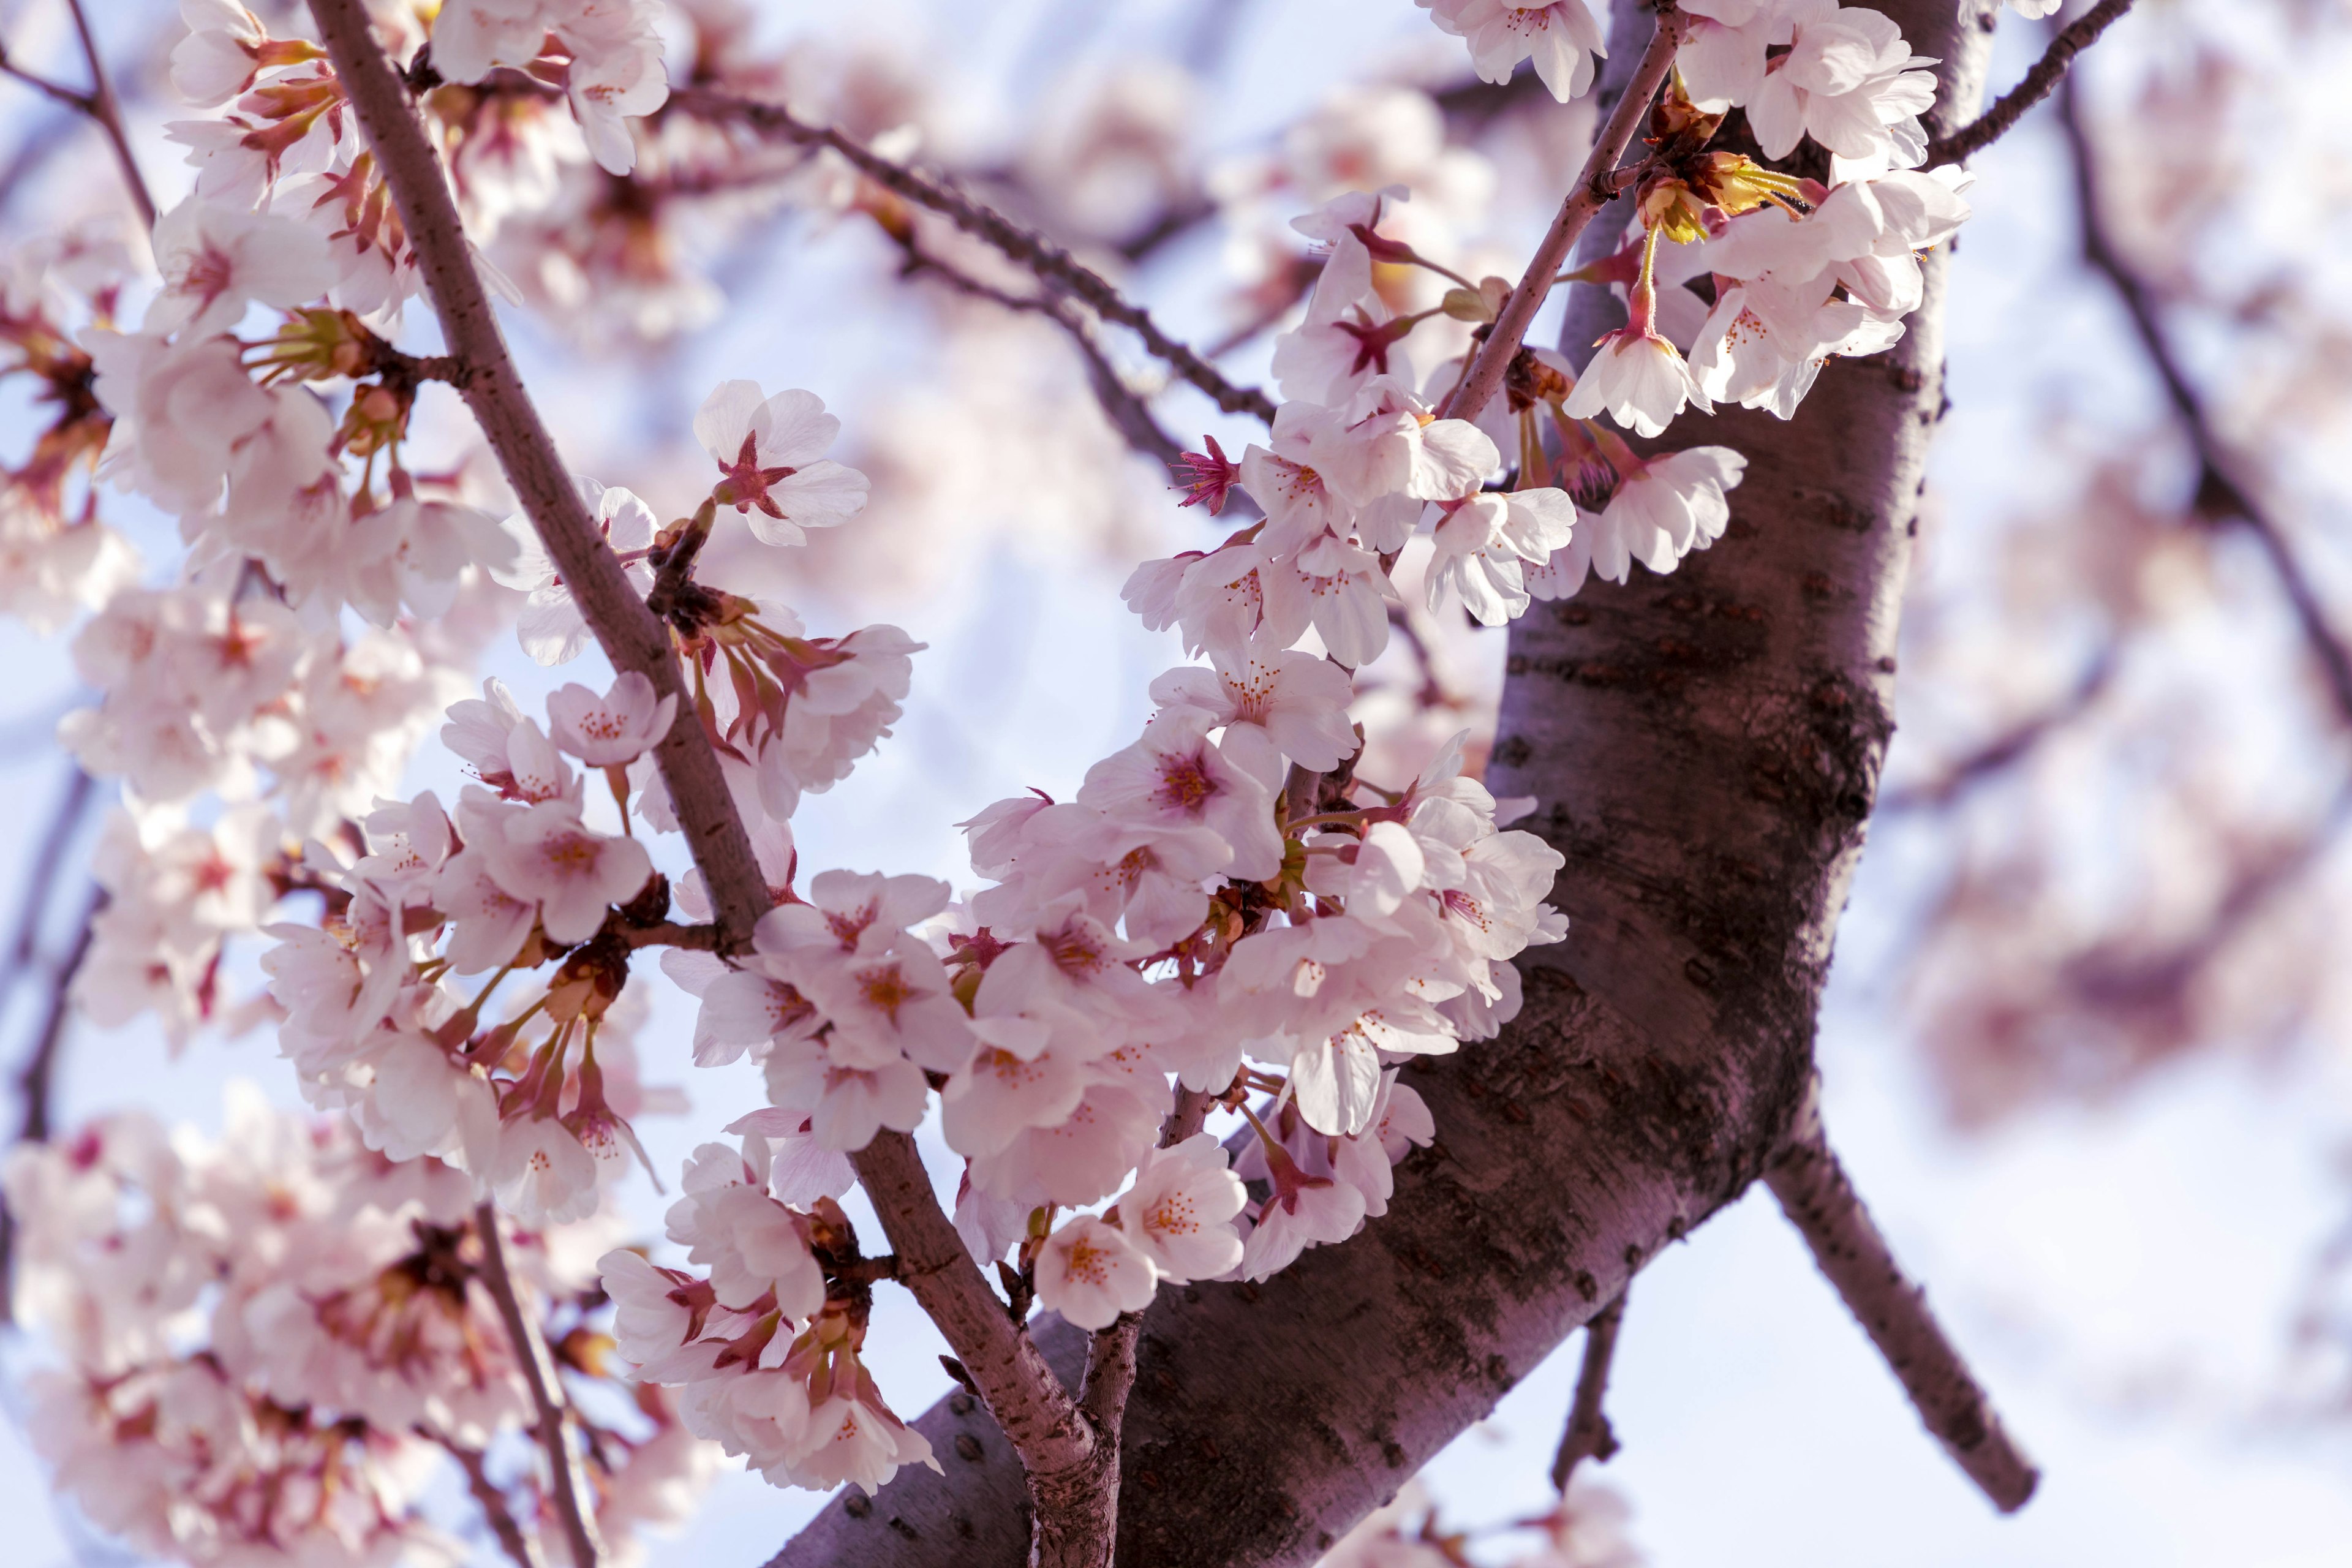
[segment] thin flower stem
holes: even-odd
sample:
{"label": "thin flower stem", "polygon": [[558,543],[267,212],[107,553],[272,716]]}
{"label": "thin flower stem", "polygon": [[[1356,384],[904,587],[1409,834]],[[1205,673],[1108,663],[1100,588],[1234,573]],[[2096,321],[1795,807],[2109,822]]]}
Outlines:
{"label": "thin flower stem", "polygon": [[523,1309],[508,1265],[496,1205],[486,1199],[476,1210],[476,1230],[483,1253],[482,1279],[492,1294],[512,1346],[515,1361],[530,1390],[536,1416],[535,1430],[549,1467],[549,1488],[571,1552],[573,1568],[595,1568],[602,1556],[585,1477],[572,1448],[559,1377],[541,1331]]}
{"label": "thin flower stem", "polygon": [[1617,168],[1657,92],[1670,72],[1685,23],[1670,0],[1660,0],[1655,32],[1623,95],[1601,132],[1574,188],[1569,194],[1517,285],[1507,299],[1466,374],[1437,410],[1439,417],[1475,417],[1494,396],[1570,250],[1592,219],[1617,194]]}

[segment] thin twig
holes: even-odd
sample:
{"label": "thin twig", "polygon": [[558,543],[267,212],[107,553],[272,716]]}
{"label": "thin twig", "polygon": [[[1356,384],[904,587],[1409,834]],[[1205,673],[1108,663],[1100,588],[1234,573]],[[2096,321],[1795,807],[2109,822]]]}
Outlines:
{"label": "thin twig", "polygon": [[72,89],[13,65],[0,48],[0,69],[90,119],[107,137],[127,188],[147,227],[152,228],[159,212],[132,152],[121,118],[120,101],[115,94],[81,0],[67,0],[92,83],[87,91]]}
{"label": "thin twig", "polygon": [[535,1431],[550,1468],[549,1489],[571,1552],[572,1568],[595,1568],[603,1553],[594,1529],[586,1478],[569,1441],[567,1415],[556,1368],[536,1323],[525,1312],[508,1265],[496,1205],[487,1199],[476,1208],[475,1226],[484,1257],[480,1276],[496,1301],[518,1365],[530,1390],[535,1414]]}
{"label": "thin twig", "polygon": [[1556,1490],[1565,1496],[1576,1466],[1587,1458],[1604,1464],[1621,1447],[1602,1406],[1630,1285],[1604,1307],[1586,1324],[1586,1342],[1570,1413],[1549,1475]]}
{"label": "thin twig", "polygon": [[1439,417],[1475,418],[1497,391],[1535,317],[1547,300],[1567,257],[1591,219],[1618,194],[1617,167],[1672,67],[1685,23],[1670,0],[1660,0],[1655,32],[1624,93],[1598,137],[1574,187],[1563,203],[1520,280],[1505,303],[1465,375],[1437,410]]}
{"label": "thin twig", "polygon": [[2112,681],[2119,662],[2115,645],[2106,645],[2070,691],[2043,710],[2022,721],[1949,766],[1937,778],[1887,793],[1878,805],[1882,816],[1948,806],[1976,785],[2017,763],[2049,736],[2083,715],[2099,700]]}
{"label": "thin twig", "polygon": [[1129,386],[1104,353],[1087,322],[1059,294],[1023,295],[987,282],[923,247],[912,233],[895,237],[904,254],[902,276],[932,276],[960,292],[1016,312],[1040,315],[1060,328],[1078,352],[1086,368],[1091,390],[1109,423],[1133,448],[1171,468],[1181,457],[1181,446],[1160,426],[1144,399]]}
{"label": "thin twig", "polygon": [[1906,1277],[1828,1143],[1819,1117],[1817,1077],[1783,1145],[1766,1168],[1765,1179],[1787,1216],[1803,1237],[1822,1270],[1874,1343],[1928,1428],[1961,1468],[2003,1513],[2016,1511],[2032,1496],[2040,1473],[2009,1436],[1984,1391],[1929,1309],[1923,1290]]}
{"label": "thin twig", "polygon": [[2352,723],[2352,651],[2337,633],[2279,521],[2237,476],[2237,459],[2215,428],[2201,393],[2189,376],[2176,351],[2152,288],[2119,250],[2106,226],[2096,154],[2084,126],[2072,77],[2060,89],[2061,119],[2073,160],[2085,261],[2113,285],[2190,442],[2200,466],[2194,505],[2207,518],[2235,521],[2252,534],[2286,596],[2308,649],[2320,667],[2334,706],[2346,722]]}
{"label": "thin twig", "polygon": [[1165,333],[1145,309],[1127,301],[1108,280],[1079,262],[1065,249],[937,178],[883,157],[844,132],[803,121],[782,106],[702,87],[675,90],[668,101],[679,110],[715,122],[739,121],[761,134],[832,149],[880,185],[944,216],[961,229],[990,244],[1053,288],[1077,299],[1098,314],[1134,331],[1150,352],[1228,413],[1247,413],[1271,424],[1276,405],[1261,389],[1237,386],[1189,346]]}
{"label": "thin twig", "polygon": [[1974,121],[1948,137],[1931,141],[1926,168],[1965,161],[2008,132],[2027,111],[2047,98],[2066,75],[2074,58],[2132,6],[2133,0],[2102,0],[2089,10],[2056,33],[2042,56],[2011,91]]}
{"label": "thin twig", "polygon": [[[107,902],[103,889],[93,889],[70,946],[53,970],[41,1025],[16,1082],[21,1109],[16,1142],[45,1143],[51,1134],[56,1066],[72,1019],[71,986],[89,952],[93,938],[95,918]],[[0,1322],[12,1321],[15,1216],[0,1198]]]}
{"label": "thin twig", "polygon": [[96,798],[94,779],[78,764],[71,764],[66,786],[39,840],[35,860],[26,878],[6,958],[7,968],[0,973],[0,1004],[4,1004],[36,957],[43,919],[51,903],[66,852],[77,839],[80,825]]}
{"label": "thin twig", "polygon": [[544,1560],[534,1541],[520,1527],[504,1492],[489,1479],[482,1451],[462,1444],[446,1434],[420,1426],[418,1430],[450,1454],[466,1474],[469,1490],[495,1538],[516,1568],[545,1568]]}

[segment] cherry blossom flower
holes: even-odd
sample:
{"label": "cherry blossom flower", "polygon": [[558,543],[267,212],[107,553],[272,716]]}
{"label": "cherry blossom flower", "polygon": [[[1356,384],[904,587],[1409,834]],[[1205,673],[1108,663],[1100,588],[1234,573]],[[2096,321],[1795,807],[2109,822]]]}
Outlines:
{"label": "cherry blossom flower", "polygon": [[1132,1244],[1122,1230],[1091,1215],[1073,1215],[1048,1237],[1035,1261],[1037,1301],[1077,1328],[1091,1330],[1108,1328],[1122,1313],[1140,1310],[1150,1303],[1156,1290],[1156,1271],[1150,1259]]}
{"label": "cherry blossom flower", "polygon": [[1137,1171],[1135,1182],[1118,1205],[1120,1229],[1165,1281],[1179,1285],[1224,1276],[1243,1261],[1243,1240],[1232,1222],[1249,1201],[1242,1181],[1228,1169],[1227,1154],[1213,1134],[1202,1132],[1172,1146],[1152,1151]]}
{"label": "cherry blossom flower", "polygon": [[838,527],[864,508],[870,485],[865,475],[823,456],[839,436],[839,422],[812,393],[793,389],[765,399],[756,382],[735,380],[721,383],[696,415],[693,430],[723,474],[712,498],[751,516],[753,533],[772,545],[804,544],[806,529]]}
{"label": "cherry blossom flower", "polygon": [[1599,23],[1581,0],[1417,0],[1442,29],[1465,38],[1479,79],[1494,84],[1507,83],[1517,62],[1531,58],[1544,86],[1559,102],[1565,103],[1582,94],[1591,83],[1595,57],[1605,58],[1608,50]]}
{"label": "cherry blossom flower", "polygon": [[499,837],[484,845],[488,868],[502,889],[516,898],[536,901],[550,941],[565,945],[585,941],[602,926],[610,905],[628,901],[644,885],[653,869],[646,849],[633,838],[605,837],[585,828],[573,806],[560,801],[541,801],[502,818]]}
{"label": "cherry blossom flower", "polygon": [[1483,494],[1444,505],[1433,536],[1435,550],[1426,580],[1426,597],[1433,612],[1449,591],[1458,594],[1470,615],[1483,625],[1498,626],[1524,612],[1529,600],[1523,575],[1527,565],[1542,563],[1569,543],[1578,521],[1575,507],[1563,491],[1549,488]]}
{"label": "cherry blossom flower", "polygon": [[669,729],[677,705],[675,694],[656,698],[652,681],[641,672],[628,671],[620,674],[608,692],[601,696],[583,686],[568,683],[548,696],[551,737],[555,744],[594,767],[624,766],[657,744]]}
{"label": "cherry blossom flower", "polygon": [[1276,647],[1257,637],[1234,650],[1215,650],[1212,668],[1184,668],[1167,672],[1153,681],[1150,695],[1165,708],[1188,707],[1209,715],[1212,724],[1223,726],[1223,751],[1230,759],[1251,770],[1270,791],[1279,788],[1286,770],[1285,759],[1315,771],[1330,771],[1360,745],[1346,714],[1354,684],[1348,669],[1311,655]]}
{"label": "cherry blossom flower", "polygon": [[1206,737],[1213,719],[1199,709],[1187,707],[1163,710],[1135,744],[1092,766],[1076,798],[1118,820],[1140,826],[1208,826],[1234,848],[1228,875],[1251,881],[1272,877],[1278,870],[1283,848],[1273,821],[1273,797],[1265,785]]}
{"label": "cherry blossom flower", "polygon": [[1675,345],[1645,324],[1634,324],[1604,335],[1581,376],[1562,405],[1562,412],[1570,418],[1591,418],[1605,411],[1621,426],[1644,437],[1657,437],[1686,405],[1711,413],[1710,402]]}
{"label": "cherry blossom flower", "polygon": [[1244,1242],[1239,1277],[1252,1282],[1262,1280],[1287,1267],[1307,1246],[1345,1241],[1362,1226],[1365,1215],[1365,1194],[1350,1183],[1304,1173],[1286,1151],[1262,1133],[1261,1144],[1273,1190],[1257,1210],[1254,1225]]}
{"label": "cherry blossom flower", "polygon": [[125,335],[95,330],[88,335],[97,397],[116,417],[102,471],[177,513],[199,512],[215,503],[229,472],[232,447],[268,420],[277,404],[271,394],[253,384],[233,342],[219,339],[189,340],[174,345],[152,332]]}
{"label": "cherry blossom flower", "polygon": [[1304,321],[1276,337],[1272,369],[1285,398],[1295,404],[1326,405],[1343,402],[1370,379],[1392,375],[1410,384],[1415,378],[1402,339],[1412,323],[1395,320],[1372,286],[1370,253],[1354,233],[1341,231],[1311,294]]}
{"label": "cherry blossom flower", "polygon": [[314,230],[289,219],[246,211],[193,195],[157,219],[154,233],[155,260],[166,288],[147,312],[145,331],[178,331],[188,340],[234,330],[252,303],[289,308],[324,295],[335,278],[324,241]]}
{"label": "cherry blossom flower", "polygon": [[[1316,421],[1306,434],[1306,449],[1312,465],[1332,492],[1359,508],[1392,495],[1418,500],[1454,499],[1472,492],[1501,462],[1492,439],[1465,420],[1436,418],[1404,381],[1381,376],[1367,383],[1349,399]],[[1389,547],[1368,537],[1366,542]]]}
{"label": "cherry blossom flower", "polygon": [[1261,576],[1266,636],[1279,641],[1287,630],[1293,641],[1311,625],[1331,658],[1350,669],[1360,668],[1379,657],[1389,637],[1388,608],[1395,595],[1379,558],[1370,551],[1326,533],[1286,562],[1270,566]]}
{"label": "cherry blossom flower", "polygon": [[1747,107],[1749,123],[1767,158],[1785,158],[1807,134],[1835,155],[1834,170],[1843,177],[1884,172],[1890,167],[1915,167],[1926,158],[1927,136],[1916,117],[1933,106],[1936,86],[1931,58],[1913,55],[1895,23],[1882,14],[1861,6],[1807,7],[1796,19],[1790,52],[1772,59]]}

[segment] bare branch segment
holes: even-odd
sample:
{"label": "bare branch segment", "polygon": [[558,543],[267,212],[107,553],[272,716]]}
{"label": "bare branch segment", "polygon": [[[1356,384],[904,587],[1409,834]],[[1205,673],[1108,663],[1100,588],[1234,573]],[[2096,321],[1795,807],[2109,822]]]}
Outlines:
{"label": "bare branch segment", "polygon": [[909,201],[945,216],[959,228],[983,240],[1037,276],[1041,281],[1082,301],[1097,313],[1134,331],[1151,353],[1211,398],[1225,413],[1247,413],[1271,424],[1276,407],[1261,389],[1237,386],[1192,348],[1164,332],[1146,310],[1125,300],[1110,283],[1058,246],[940,180],[884,157],[841,131],[803,122],[783,106],[704,88],[688,88],[673,92],[670,101],[683,111],[714,122],[737,121],[765,136],[833,150],[877,184]]}
{"label": "bare branch segment", "polygon": [[2061,118],[2074,165],[2085,261],[2113,285],[2190,444],[2200,467],[2194,504],[2207,518],[2237,521],[2253,536],[2285,595],[2306,646],[2320,668],[2331,701],[2343,721],[2352,724],[2352,648],[2338,633],[2281,523],[2240,474],[2238,460],[2212,422],[2203,394],[2189,375],[2175,347],[2154,289],[2116,245],[2106,225],[2097,152],[2083,121],[2075,87],[2070,77],[2060,93]]}
{"label": "bare branch segment", "polygon": [[1564,1496],[1567,1492],[1576,1466],[1587,1458],[1604,1463],[1621,1447],[1603,1407],[1615,1348],[1630,1289],[1630,1284],[1586,1324],[1586,1341],[1570,1415],[1549,1472],[1552,1486]]}
{"label": "bare branch segment", "polygon": [[532,1400],[536,1435],[549,1464],[549,1490],[570,1548],[572,1568],[594,1568],[604,1555],[594,1527],[587,1481],[570,1442],[568,1415],[556,1370],[538,1327],[523,1309],[508,1265],[495,1203],[486,1200],[477,1206],[475,1229],[483,1253],[482,1279],[493,1297]]}
{"label": "bare branch segment", "polygon": [[1819,1118],[1817,1077],[1783,1145],[1767,1167],[1764,1178],[1791,1223],[1804,1237],[1821,1268],[1878,1349],[1927,1426],[1955,1461],[2001,1511],[2013,1513],[2033,1495],[2040,1473],[2007,1434],[1988,1396],[1928,1307],[1923,1289],[1906,1277],[1826,1139]]}
{"label": "bare branch segment", "polygon": [[2050,95],[2068,71],[2074,58],[2132,6],[2133,0],[2101,0],[2081,16],[2056,33],[2042,56],[2017,84],[1980,117],[1954,134],[1931,141],[1926,167],[1931,168],[1966,160],[2003,136],[2031,110]]}

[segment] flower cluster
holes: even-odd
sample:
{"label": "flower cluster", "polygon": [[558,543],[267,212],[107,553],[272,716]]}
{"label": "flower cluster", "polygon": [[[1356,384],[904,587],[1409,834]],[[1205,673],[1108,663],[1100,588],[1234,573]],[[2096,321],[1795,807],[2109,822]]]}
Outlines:
{"label": "flower cluster", "polygon": [[[6,1162],[4,1184],[17,1224],[14,1306],[19,1321],[43,1328],[62,1359],[29,1379],[34,1440],[92,1521],[151,1555],[222,1565],[320,1561],[386,1562],[446,1545],[426,1496],[450,1453],[477,1456],[499,1442],[519,1442],[531,1405],[483,1273],[467,1181],[436,1162],[390,1163],[365,1151],[343,1128],[272,1113],[249,1086],[232,1087],[225,1137],[212,1144],[129,1114],[97,1121],[58,1146],[22,1146]],[[663,1436],[676,1421],[657,1404],[649,1424],[599,1432],[600,1524],[616,1539],[665,1515],[652,1499],[696,1490],[711,1468],[700,1454]],[[553,1315],[564,1368],[583,1383],[600,1377],[589,1332],[572,1333],[593,1280],[586,1268],[608,1232],[588,1226],[552,1228],[506,1242],[509,1265],[535,1310]]]}
{"label": "flower cluster", "polygon": [[[763,1127],[774,1119],[757,1112],[743,1121],[741,1153],[722,1144],[705,1144],[687,1164],[681,1200],[668,1211],[668,1236],[703,1272],[656,1267],[635,1250],[612,1250],[600,1262],[604,1286],[619,1307],[614,1327],[619,1351],[648,1383],[680,1386],[679,1405],[687,1428],[740,1457],[774,1484],[828,1489],[854,1481],[870,1494],[907,1464],[940,1468],[926,1440],[891,1412],[858,1354],[866,1338],[873,1273],[860,1258],[854,1229],[829,1194],[811,1190],[806,1173],[776,1159]],[[803,1199],[804,1208],[778,1201],[779,1190]]]}

